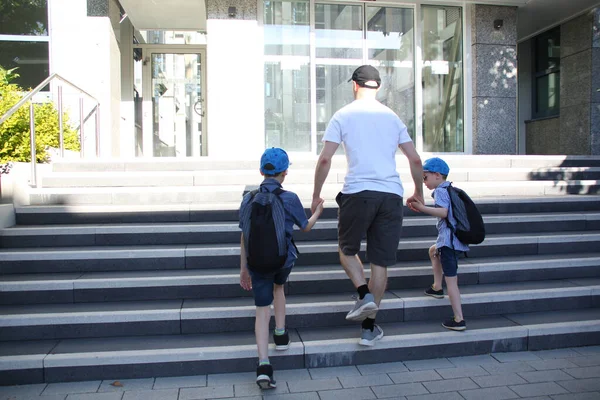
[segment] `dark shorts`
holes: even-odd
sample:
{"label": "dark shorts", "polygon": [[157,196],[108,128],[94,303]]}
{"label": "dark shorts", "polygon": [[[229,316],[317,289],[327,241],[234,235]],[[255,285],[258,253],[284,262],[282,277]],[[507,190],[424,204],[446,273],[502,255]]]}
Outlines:
{"label": "dark shorts", "polygon": [[283,285],[287,280],[292,269],[292,267],[287,268],[283,268],[275,272],[267,274],[260,274],[249,270],[252,283],[252,289],[256,306],[259,307],[270,306],[273,301],[274,284]]}
{"label": "dark shorts", "polygon": [[457,276],[458,262],[458,255],[462,252],[453,250],[449,247],[445,246],[438,250],[438,254],[442,265],[443,272],[445,277],[453,277]]}
{"label": "dark shorts", "polygon": [[366,236],[367,246],[367,257],[370,263],[385,267],[395,264],[398,246],[400,240],[403,220],[403,208],[402,197],[395,194],[375,191],[363,191],[358,193],[348,194],[339,193],[335,200],[339,204],[338,225],[338,235],[339,247],[344,255],[355,255],[359,252],[362,239]]}

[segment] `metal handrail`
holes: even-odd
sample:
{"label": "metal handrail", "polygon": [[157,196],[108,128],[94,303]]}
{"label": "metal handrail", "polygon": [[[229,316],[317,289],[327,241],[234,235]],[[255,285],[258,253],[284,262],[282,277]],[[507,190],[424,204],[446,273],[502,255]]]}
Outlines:
{"label": "metal handrail", "polygon": [[[95,97],[71,82],[56,73],[54,73],[29,92],[0,118],[0,125],[7,120],[19,109],[29,101],[53,80],[58,79],[70,86],[84,95],[92,99],[96,104],[86,119],[84,118],[83,109],[83,96],[79,100],[79,107],[80,123],[79,127],[80,139],[80,157],[84,158],[84,123],[90,117],[92,113],[95,113],[95,133],[96,157],[100,157],[100,149],[99,131],[100,119],[99,115],[100,111],[100,103]],[[30,136],[32,185],[38,188],[37,175],[37,168],[35,146],[35,128],[34,109],[33,102],[30,102]],[[62,86],[58,86],[58,101],[59,135],[60,155],[64,158],[63,121],[62,94]]]}

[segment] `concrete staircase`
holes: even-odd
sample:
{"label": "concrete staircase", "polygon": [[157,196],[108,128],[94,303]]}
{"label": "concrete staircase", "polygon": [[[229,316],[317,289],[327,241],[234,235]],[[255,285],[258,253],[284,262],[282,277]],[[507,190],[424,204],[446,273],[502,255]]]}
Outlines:
{"label": "concrete staircase", "polygon": [[[247,183],[259,183],[252,163],[213,162],[211,169],[205,161],[159,162],[58,163],[44,181],[44,188],[30,191],[31,205],[17,207],[17,226],[0,231],[0,384],[190,375],[254,370],[256,359],[253,331],[254,307],[250,294],[239,288],[239,233],[236,208]],[[352,304],[353,287],[338,263],[336,244],[336,211],[331,202],[313,232],[296,234],[301,257],[286,287],[292,344],[287,352],[273,352],[272,361],[276,369],[346,365],[600,344],[600,198],[597,194],[600,158],[461,156],[450,161],[454,183],[474,194],[486,223],[488,238],[459,263],[460,280],[467,332],[448,332],[439,323],[451,314],[450,302],[421,295],[432,279],[426,251],[435,238],[435,219],[406,211],[404,235],[398,249],[399,264],[389,269],[389,285],[378,320],[386,335],[373,349],[358,346],[359,325],[343,319]],[[294,161],[288,187],[310,188],[313,160]],[[178,188],[210,194],[204,202],[183,201]],[[131,196],[122,203],[113,201],[119,184]],[[504,189],[503,197],[476,189],[487,182],[492,190]],[[336,179],[327,183],[326,193],[335,193],[341,186]],[[155,188],[148,188],[141,177],[154,175]],[[176,177],[194,177],[183,186],[175,186]],[[343,160],[336,160],[335,169],[343,173]],[[155,190],[156,197],[146,196],[145,190]],[[539,186],[552,193],[541,196]],[[588,195],[569,196],[569,191]]]}

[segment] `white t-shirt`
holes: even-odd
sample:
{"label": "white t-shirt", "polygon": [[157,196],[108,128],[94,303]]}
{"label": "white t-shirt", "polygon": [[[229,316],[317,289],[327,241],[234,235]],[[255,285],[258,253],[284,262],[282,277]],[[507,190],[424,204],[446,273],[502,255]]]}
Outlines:
{"label": "white t-shirt", "polygon": [[367,190],[393,193],[403,196],[403,187],[396,166],[395,156],[399,144],[411,141],[406,126],[392,110],[374,99],[358,99],[345,106],[336,112],[330,121],[324,135],[323,140],[342,144],[345,151],[348,166],[342,193],[349,194]]}

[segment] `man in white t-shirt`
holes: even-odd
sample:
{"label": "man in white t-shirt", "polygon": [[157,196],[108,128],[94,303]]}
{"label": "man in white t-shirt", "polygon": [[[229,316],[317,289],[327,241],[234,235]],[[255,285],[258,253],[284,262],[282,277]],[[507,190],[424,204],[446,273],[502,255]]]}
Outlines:
{"label": "man in white t-shirt", "polygon": [[[316,208],[321,201],[321,190],[331,166],[332,158],[341,142],[345,151],[348,167],[343,188],[336,198],[339,207],[338,234],[340,261],[357,290],[359,297],[354,307],[346,316],[347,320],[362,321],[361,345],[372,346],[383,337],[383,331],[374,321],[387,284],[387,267],[396,263],[396,255],[401,233],[403,214],[403,187],[396,169],[395,155],[398,146],[408,159],[416,191],[407,201],[409,208],[414,198],[423,201],[422,181],[423,177],[422,163],[405,125],[393,111],[375,99],[381,83],[380,75],[377,69],[366,64],[355,70],[351,79],[355,100],[337,111],[331,119],[323,138],[324,146],[316,166],[312,208]],[[363,265],[358,255],[362,238],[366,235],[367,243],[367,257],[370,263],[371,276],[367,286]]]}

